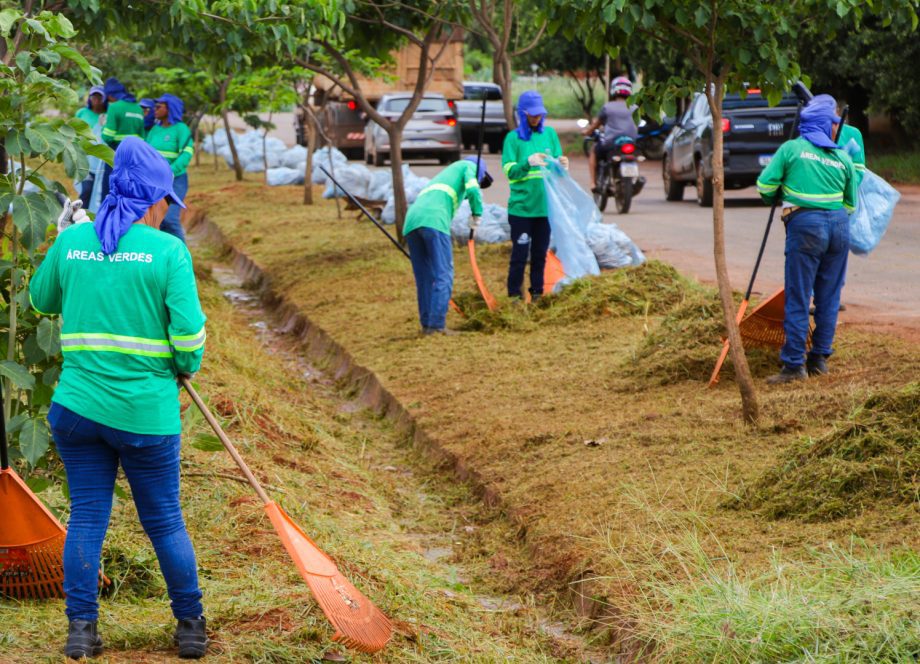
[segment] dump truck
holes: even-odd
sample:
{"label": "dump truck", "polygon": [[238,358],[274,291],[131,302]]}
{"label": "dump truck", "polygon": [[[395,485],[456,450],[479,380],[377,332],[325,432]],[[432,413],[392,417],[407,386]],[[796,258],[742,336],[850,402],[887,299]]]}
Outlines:
{"label": "dump truck", "polygon": [[[351,159],[364,159],[366,117],[353,97],[344,91],[327,77],[317,76],[314,81],[313,102],[323,132],[331,145],[339,149]],[[420,55],[419,46],[408,44],[392,54],[392,64],[382,69],[380,76],[371,78],[358,75],[359,88],[374,107],[386,93],[413,91],[418,78]],[[455,29],[446,39],[432,47],[432,55],[437,54],[443,45],[443,52],[438,60],[426,89],[426,93],[441,93],[454,110],[456,101],[463,98],[463,32]],[[295,129],[298,143],[305,146],[306,140],[303,114],[300,110],[295,116]],[[326,144],[320,136],[317,143]]]}

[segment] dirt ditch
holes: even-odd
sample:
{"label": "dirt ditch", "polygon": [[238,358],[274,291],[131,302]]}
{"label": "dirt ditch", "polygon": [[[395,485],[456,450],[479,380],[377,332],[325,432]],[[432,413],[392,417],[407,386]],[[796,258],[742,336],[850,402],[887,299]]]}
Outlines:
{"label": "dirt ditch", "polygon": [[[399,533],[398,539],[459,584],[477,587],[473,578],[480,574],[474,560],[489,548],[479,541],[489,536],[479,532],[481,525],[470,521],[469,511],[481,510],[491,529],[507,529],[502,539],[512,544],[488,557],[488,570],[501,577],[503,572],[528,565],[532,552],[519,545],[522,524],[509,522],[494,508],[500,507],[499,496],[453,456],[443,450],[415,424],[412,417],[379,382],[373,373],[359,366],[332,338],[274,293],[260,269],[243,254],[228,245],[219,230],[200,215],[189,225],[191,243],[220,247],[223,261],[212,264],[209,275],[218,284],[225,299],[249,321],[249,327],[263,349],[283,360],[288,369],[336,404],[336,411],[346,417],[366,409],[392,422],[409,439],[412,447],[396,454],[414,456],[414,449],[426,452],[421,472],[409,459],[379,468],[405,485],[402,490],[422,493],[432,489],[430,480],[416,475],[427,470],[442,475],[447,471],[473,489],[481,504],[464,505],[460,511],[441,508],[440,517],[445,527],[444,532],[413,531],[410,526]],[[559,607],[557,595],[538,597],[525,588],[518,592],[510,576],[472,595],[477,611],[514,616],[519,614],[529,616],[530,628],[549,644],[551,654],[564,660],[596,663],[614,661],[609,653],[592,644],[584,634],[585,618],[596,619],[601,613],[601,604],[591,602],[590,579],[579,579],[571,586],[569,607]],[[352,510],[372,511],[374,507],[362,494],[343,490],[342,497]],[[309,462],[277,454],[272,461],[282,466],[309,473]],[[445,498],[432,496],[432,505],[450,502]],[[441,590],[449,600],[454,593],[450,590]]]}

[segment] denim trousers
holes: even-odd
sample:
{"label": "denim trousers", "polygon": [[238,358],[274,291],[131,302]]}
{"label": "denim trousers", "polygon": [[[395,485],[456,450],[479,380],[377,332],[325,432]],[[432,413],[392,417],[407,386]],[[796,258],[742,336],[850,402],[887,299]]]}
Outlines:
{"label": "denim trousers", "polygon": [[[181,208],[176,204],[170,204],[167,212],[160,226],[160,230],[172,234],[185,242],[185,233],[180,221]],[[188,179],[188,174],[186,173],[175,177],[173,185],[175,193],[184,200],[189,188]]]}
{"label": "denim trousers", "polygon": [[180,435],[144,435],[114,429],[85,418],[58,404],[52,404],[48,417],[54,440],[65,467],[69,487],[71,510],[64,550],[64,584],[66,615],[71,620],[96,621],[98,616],[98,586],[101,550],[110,518],[116,474],[120,463],[126,475],[142,526],[152,543],[167,585],[173,614],[178,619],[196,618],[203,614],[195,554],[182,515],[179,498]]}
{"label": "denim trousers", "polygon": [[815,311],[811,355],[830,357],[836,329],[841,292],[845,281],[849,246],[849,222],[845,210],[803,209],[792,214],[786,229],[785,259],[785,316],[784,327],[786,339],[779,357],[787,368],[804,365],[809,324],[810,298],[813,292]]}
{"label": "denim trousers", "polygon": [[420,324],[423,328],[444,329],[452,289],[454,272],[451,239],[449,235],[428,227],[419,227],[409,233],[406,237],[416,284]]}
{"label": "denim trousers", "polygon": [[550,226],[547,217],[523,217],[509,214],[508,218],[511,229],[512,248],[507,282],[508,296],[513,297],[521,297],[525,269],[529,255],[530,263],[530,294],[535,295],[542,295],[544,287],[544,275],[546,256],[550,241]]}

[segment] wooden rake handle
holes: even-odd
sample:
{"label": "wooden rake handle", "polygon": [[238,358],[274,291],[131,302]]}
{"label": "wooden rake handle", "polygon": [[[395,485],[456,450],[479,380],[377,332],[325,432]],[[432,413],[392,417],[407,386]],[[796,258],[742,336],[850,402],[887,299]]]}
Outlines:
{"label": "wooden rake handle", "polygon": [[272,501],[225,433],[217,420],[207,407],[192,385],[188,377],[180,375],[179,382],[186,390],[211,427],[261,500],[267,505]]}

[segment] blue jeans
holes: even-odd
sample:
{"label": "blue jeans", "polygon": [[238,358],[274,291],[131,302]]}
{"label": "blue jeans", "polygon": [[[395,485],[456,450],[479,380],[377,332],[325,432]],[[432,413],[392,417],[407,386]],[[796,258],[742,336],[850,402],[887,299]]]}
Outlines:
{"label": "blue jeans", "polygon": [[423,328],[444,329],[446,325],[446,318],[453,282],[454,271],[451,239],[449,235],[427,227],[420,227],[410,232],[406,237],[416,283],[420,324]]}
{"label": "blue jeans", "polygon": [[[180,221],[181,208],[176,204],[170,204],[167,212],[160,226],[160,230],[172,234],[185,242],[185,233]],[[184,200],[188,190],[188,175],[186,173],[175,177],[173,185],[175,193]]]}
{"label": "blue jeans", "polygon": [[179,499],[180,435],[145,435],[126,432],[91,421],[58,404],[52,404],[48,417],[55,443],[65,467],[70,494],[71,512],[64,550],[64,587],[67,617],[71,620],[95,621],[98,616],[97,596],[101,550],[111,514],[113,489],[120,462],[128,480],[140,520],[153,545],[167,586],[173,613],[177,619],[198,618],[203,612],[194,551],[183,520]]}
{"label": "blue jeans", "polygon": [[779,357],[788,368],[804,365],[809,324],[809,299],[813,292],[815,308],[811,355],[828,357],[831,353],[837,322],[841,291],[845,281],[849,244],[849,223],[845,210],[803,209],[793,214],[788,223],[785,250],[785,316],[784,327],[786,339]]}
{"label": "blue jeans", "polygon": [[547,217],[523,217],[509,214],[508,218],[511,229],[512,247],[507,284],[508,294],[512,297],[521,297],[525,269],[529,254],[530,264],[530,294],[541,295],[544,289],[544,275],[546,256],[550,242],[550,226]]}

